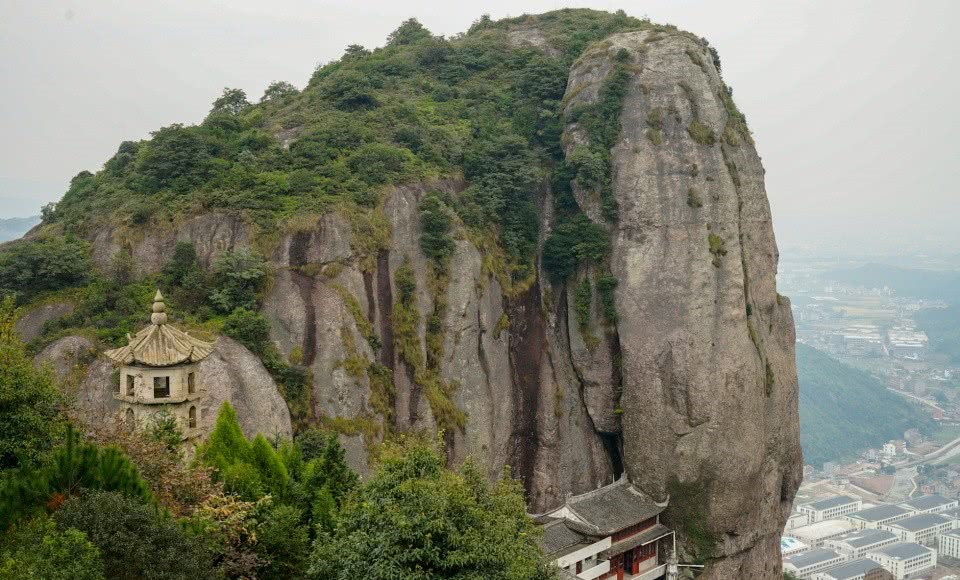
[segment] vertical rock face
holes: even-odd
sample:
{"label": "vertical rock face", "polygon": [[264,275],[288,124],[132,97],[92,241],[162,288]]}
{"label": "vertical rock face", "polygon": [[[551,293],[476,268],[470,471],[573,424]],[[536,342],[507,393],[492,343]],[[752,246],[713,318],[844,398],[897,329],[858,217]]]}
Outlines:
{"label": "vertical rock face", "polygon": [[[793,324],[789,303],[775,292],[777,253],[760,160],[747,134],[737,132],[735,110],[710,56],[699,42],[681,34],[662,36],[650,31],[612,35],[608,46],[585,55],[572,69],[567,93],[575,95],[570,106],[597,98],[597,84],[615,64],[614,54],[625,49],[630,56],[628,87],[622,114],[622,134],[613,151],[614,189],[619,206],[619,221],[612,234],[612,273],[620,280],[616,293],[619,343],[622,359],[623,461],[631,480],[655,499],[672,501],[672,523],[682,532],[701,529],[698,540],[687,543],[688,554],[713,558],[704,578],[774,578],[781,572],[776,543],[801,477]],[[694,140],[695,122],[710,129],[715,137]]]}
{"label": "vertical rock face", "polygon": [[[644,31],[616,34],[586,51],[570,70],[565,103],[568,110],[600,100],[603,82],[614,69],[628,73],[619,137],[612,150],[613,193],[619,206],[617,223],[605,222],[598,197],[574,185],[577,202],[595,223],[605,224],[612,248],[609,265],[616,284],[616,326],[602,325],[595,295],[588,325],[579,320],[574,304],[575,287],[590,273],[582,270],[566,285],[551,284],[542,271],[529,287],[509,289],[498,275],[486,245],[458,226],[438,327],[432,344],[427,327],[436,307],[429,262],[420,249],[419,202],[434,189],[455,197],[467,185],[461,180],[442,180],[399,187],[386,193],[384,203],[365,218],[334,211],[282,234],[271,256],[274,280],[262,307],[281,353],[312,370],[311,418],[339,429],[354,468],[366,472],[369,452],[386,432],[432,430],[442,423],[424,383],[401,353],[393,314],[400,295],[396,274],[408,265],[416,285],[413,302],[420,315],[407,347],[440,352],[434,368],[466,422],[444,433],[452,463],[473,456],[496,478],[508,467],[525,482],[532,512],[554,507],[569,493],[580,493],[608,483],[623,472],[653,500],[671,502],[664,518],[679,531],[683,558],[707,562],[702,578],[774,580],[780,578],[778,539],[801,477],[793,323],[788,301],[776,293],[777,252],[759,156],[704,43],[685,33]],[[251,245],[252,229],[230,217],[211,215],[193,217],[180,231],[132,245],[146,272],[159,270],[180,238],[194,241],[205,265],[219,252]],[[584,131],[573,122],[563,130],[567,155],[589,139]],[[93,240],[98,263],[105,264],[119,248],[107,234]],[[529,25],[513,33],[517,41],[540,47],[547,40]],[[550,191],[538,192],[544,215],[541,238],[551,228]]]}

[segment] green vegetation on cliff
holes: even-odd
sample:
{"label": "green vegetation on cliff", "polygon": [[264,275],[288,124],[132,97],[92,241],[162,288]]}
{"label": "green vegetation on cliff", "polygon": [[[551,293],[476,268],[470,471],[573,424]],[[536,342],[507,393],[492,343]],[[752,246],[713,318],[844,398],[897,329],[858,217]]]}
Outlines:
{"label": "green vegetation on cliff", "polygon": [[[434,36],[414,20],[407,21],[391,35],[386,46],[371,51],[354,45],[339,60],[319,67],[301,92],[287,84],[271,86],[256,104],[238,89],[226,89],[203,122],[195,126],[172,125],[157,130],[149,140],[123,143],[99,173],[80,172],[54,210],[46,212],[44,223],[84,236],[102,224],[122,224],[129,228],[162,223],[202,211],[234,212],[266,229],[301,212],[328,211],[343,205],[375,206],[381,203],[383,186],[461,173],[471,184],[454,202],[454,208],[470,228],[493,229],[520,277],[528,276],[538,232],[536,194],[551,166],[560,161],[561,105],[570,64],[590,43],[616,32],[660,27],[625,15],[585,10],[564,10],[540,16],[497,22],[482,18],[465,34],[448,39]],[[627,73],[620,65],[605,84],[601,102],[572,112],[591,133],[591,153],[602,161],[597,179],[608,215],[614,208],[609,182],[609,147],[619,131],[618,115]],[[522,22],[533,24],[563,51],[556,58],[511,40],[508,30]]]}
{"label": "green vegetation on cliff", "polygon": [[800,387],[800,406],[801,441],[805,463],[819,465],[825,462],[852,457],[871,447],[876,448],[891,439],[900,438],[907,429],[914,428],[929,432],[933,422],[922,409],[889,391],[877,380],[864,372],[846,365],[806,345],[797,344],[797,368]]}

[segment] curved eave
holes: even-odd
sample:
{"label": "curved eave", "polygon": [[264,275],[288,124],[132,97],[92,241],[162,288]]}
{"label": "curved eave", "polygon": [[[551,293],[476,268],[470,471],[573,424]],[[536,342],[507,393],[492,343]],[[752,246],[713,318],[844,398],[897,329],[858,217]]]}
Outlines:
{"label": "curved eave", "polygon": [[153,325],[144,329],[131,339],[127,346],[105,352],[104,354],[116,364],[129,366],[134,365],[160,368],[199,362],[206,358],[213,351],[213,344],[196,339],[168,325]]}

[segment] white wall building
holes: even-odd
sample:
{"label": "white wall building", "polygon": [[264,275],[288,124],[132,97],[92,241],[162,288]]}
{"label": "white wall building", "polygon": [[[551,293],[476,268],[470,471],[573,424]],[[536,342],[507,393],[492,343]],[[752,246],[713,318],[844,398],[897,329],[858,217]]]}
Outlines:
{"label": "white wall building", "polygon": [[868,558],[877,562],[893,574],[896,580],[903,580],[907,578],[912,578],[935,569],[937,561],[937,552],[930,548],[913,543],[899,543],[869,553]]}
{"label": "white wall building", "polygon": [[935,513],[940,514],[957,509],[960,504],[957,499],[952,499],[937,495],[923,495],[898,504],[899,506],[919,514],[926,514]]}
{"label": "white wall building", "polygon": [[955,520],[939,514],[927,513],[909,517],[880,527],[885,530],[889,531],[897,535],[900,541],[920,544],[928,546],[936,546],[940,534],[957,528]]}
{"label": "white wall building", "polygon": [[882,529],[883,525],[892,523],[914,515],[914,512],[895,505],[880,505],[875,507],[859,511],[845,516],[846,520],[850,522],[858,529]]}
{"label": "white wall building", "polygon": [[800,578],[805,579],[811,579],[815,573],[824,571],[837,566],[846,560],[843,556],[831,550],[822,548],[818,548],[783,559],[783,570],[792,572]]}
{"label": "white wall building", "polygon": [[870,529],[866,529],[848,533],[825,542],[825,547],[832,549],[852,560],[862,559],[868,552],[894,544],[901,541],[895,533],[886,530]]}
{"label": "white wall building", "polygon": [[938,547],[938,554],[942,556],[946,556],[951,558],[960,559],[960,530],[955,530],[957,529],[943,533],[940,537]]}
{"label": "white wall building", "polygon": [[830,498],[798,506],[797,510],[801,513],[806,513],[810,524],[826,520],[838,518],[853,513],[862,509],[862,500],[843,495],[839,495]]}
{"label": "white wall building", "polygon": [[826,541],[843,535],[856,530],[855,525],[847,520],[835,519],[837,520],[827,520],[794,529],[788,535],[797,539],[806,544],[812,548],[819,548],[824,546]]}
{"label": "white wall building", "polygon": [[797,511],[793,511],[788,518],[784,529],[787,531],[812,523],[809,520],[809,514]]}
{"label": "white wall building", "polygon": [[882,567],[879,563],[868,559],[858,559],[827,570],[823,572],[816,573],[812,576],[812,580],[864,580],[867,574]]}

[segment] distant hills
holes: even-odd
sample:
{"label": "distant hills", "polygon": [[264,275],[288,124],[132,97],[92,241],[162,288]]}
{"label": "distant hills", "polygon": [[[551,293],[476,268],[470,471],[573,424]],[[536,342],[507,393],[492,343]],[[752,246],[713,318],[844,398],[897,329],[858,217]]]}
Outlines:
{"label": "distant hills", "polygon": [[901,438],[906,430],[912,427],[929,432],[933,426],[933,420],[919,407],[888,391],[883,384],[868,374],[838,361],[806,345],[797,344],[797,367],[800,386],[800,405],[801,439],[805,463],[819,466],[826,462],[854,456],[871,447],[876,448],[890,439]]}
{"label": "distant hills", "polygon": [[947,301],[951,307],[944,309],[922,310],[915,315],[916,322],[929,335],[931,348],[935,351],[947,355],[954,363],[960,363],[960,270],[937,270],[901,267],[877,264],[869,264],[856,268],[832,271],[825,275],[828,279],[849,284],[867,287],[880,287],[887,286],[893,289],[900,295],[929,299],[941,299]]}
{"label": "distant hills", "polygon": [[952,302],[960,300],[960,270],[936,270],[909,268],[877,264],[868,264],[857,268],[837,270],[826,273],[827,279],[843,283],[871,288],[879,288],[887,286],[893,289],[900,295],[930,299],[942,299]]}
{"label": "distant hills", "polygon": [[0,218],[0,242],[4,242],[22,237],[28,231],[40,222],[40,216],[33,216],[22,218]]}

